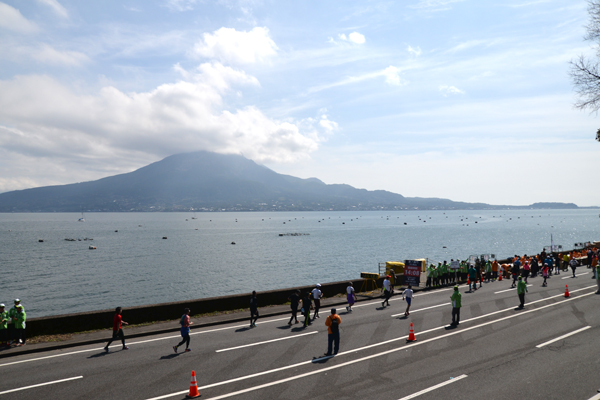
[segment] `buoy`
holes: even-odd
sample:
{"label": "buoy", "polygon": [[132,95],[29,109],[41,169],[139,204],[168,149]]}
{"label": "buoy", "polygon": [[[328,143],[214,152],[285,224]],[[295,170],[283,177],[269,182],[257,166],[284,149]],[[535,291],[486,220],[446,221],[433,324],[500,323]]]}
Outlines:
{"label": "buoy", "polygon": [[200,396],[196,379],[195,371],[192,371],[191,382],[190,386],[189,393],[186,397],[187,398],[195,398]]}
{"label": "buoy", "polygon": [[161,238],[163,239],[167,239],[167,237],[165,236],[163,237]]}
{"label": "buoy", "polygon": [[410,329],[409,334],[407,341],[409,342],[416,341],[416,340],[413,328],[413,324],[411,321],[410,325]]}
{"label": "buoy", "polygon": [[564,292],[564,297],[566,297],[566,298],[570,297],[569,291],[568,289],[568,285],[566,285],[565,294]]}
{"label": "buoy", "polygon": [[235,245],[236,243],[235,242],[231,242],[231,245]]}

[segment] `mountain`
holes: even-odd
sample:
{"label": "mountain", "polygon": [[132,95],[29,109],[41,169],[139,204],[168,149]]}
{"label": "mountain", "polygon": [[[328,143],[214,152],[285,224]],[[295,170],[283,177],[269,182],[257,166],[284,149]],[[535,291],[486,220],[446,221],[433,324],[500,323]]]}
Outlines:
{"label": "mountain", "polygon": [[[509,208],[506,206],[493,206],[481,203],[466,203],[434,198],[407,198],[399,194],[381,190],[369,191],[342,184],[328,185],[315,178],[305,179],[279,174],[240,155],[227,155],[201,151],[171,156],[129,173],[108,177],[95,181],[14,191],[0,194],[0,212],[64,212],[95,211],[186,211],[191,209],[208,211],[227,210],[262,210],[324,210],[429,209],[476,209]],[[575,204],[565,208],[578,208]],[[539,203],[543,204],[563,204],[559,203]]]}

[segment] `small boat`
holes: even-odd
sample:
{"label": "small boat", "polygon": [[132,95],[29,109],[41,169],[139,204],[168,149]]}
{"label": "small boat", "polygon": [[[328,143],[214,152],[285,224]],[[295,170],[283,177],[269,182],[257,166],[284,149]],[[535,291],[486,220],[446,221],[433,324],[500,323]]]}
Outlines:
{"label": "small boat", "polygon": [[89,250],[93,250],[97,249],[96,246],[91,246],[90,244],[89,249]]}

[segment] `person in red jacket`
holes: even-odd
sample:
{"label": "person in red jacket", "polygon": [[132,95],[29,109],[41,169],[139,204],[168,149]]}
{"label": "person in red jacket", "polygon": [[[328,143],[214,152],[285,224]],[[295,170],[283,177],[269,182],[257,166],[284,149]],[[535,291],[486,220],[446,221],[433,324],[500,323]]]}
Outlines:
{"label": "person in red jacket", "polygon": [[128,323],[122,320],[122,307],[117,307],[113,322],[113,335],[112,337],[104,348],[105,352],[109,352],[109,347],[113,340],[120,338],[123,346],[122,350],[127,350],[130,348],[125,345],[125,339],[122,328],[122,325],[128,325]]}

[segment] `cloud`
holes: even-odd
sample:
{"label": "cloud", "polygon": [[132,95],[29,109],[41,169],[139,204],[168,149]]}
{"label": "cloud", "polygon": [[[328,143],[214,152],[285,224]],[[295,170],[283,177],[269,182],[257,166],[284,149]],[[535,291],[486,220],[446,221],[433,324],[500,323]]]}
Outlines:
{"label": "cloud", "polygon": [[39,3],[44,4],[48,6],[59,16],[63,18],[68,18],[68,13],[66,9],[56,0],[37,0]]}
{"label": "cloud", "polygon": [[267,61],[266,60],[276,54],[278,49],[274,41],[270,38],[268,28],[264,27],[256,27],[248,32],[223,27],[212,33],[203,33],[203,39],[196,44],[194,50],[195,54],[202,57],[212,59],[216,59],[224,63],[241,64],[248,64]]}
{"label": "cloud", "polygon": [[443,93],[444,97],[446,97],[449,95],[465,94],[465,92],[453,86],[444,85],[440,85],[439,87],[439,91]]}
{"label": "cloud", "polygon": [[47,64],[70,66],[79,66],[90,61],[89,59],[85,54],[74,51],[59,51],[47,44],[43,44],[37,49],[30,52],[31,57],[40,62]]}
{"label": "cloud", "polygon": [[407,49],[408,52],[416,57],[420,56],[422,52],[420,48],[420,47],[413,48],[413,47],[409,45]]}
{"label": "cloud", "polygon": [[[227,95],[234,93],[240,85],[258,87],[256,78],[218,63],[205,63],[190,73],[175,65],[188,79],[161,85],[150,91],[125,93],[112,86],[105,86],[96,94],[80,94],[49,76],[42,75],[20,76],[0,82],[0,152],[32,158],[40,157],[39,168],[51,163],[84,164],[87,171],[96,171],[98,177],[117,172],[112,170],[113,160],[134,159],[142,163],[173,154],[195,150],[206,150],[224,153],[241,153],[258,162],[288,162],[303,159],[318,148],[320,139],[318,129],[302,130],[302,121],[272,119],[255,106],[228,109],[226,103]],[[323,132],[334,130],[338,124],[324,117],[320,126]]]}
{"label": "cloud", "polygon": [[167,0],[164,5],[172,11],[175,11],[180,12],[193,10],[195,5],[198,1],[199,0]]}
{"label": "cloud", "polygon": [[416,4],[408,6],[410,8],[426,11],[432,12],[443,11],[451,9],[451,4],[466,1],[464,0],[421,0]]}
{"label": "cloud", "polygon": [[364,81],[381,77],[384,77],[387,84],[395,86],[402,86],[408,83],[400,77],[401,69],[392,65],[384,69],[355,76],[351,76],[334,83],[313,87],[308,90],[309,93],[317,92],[341,86],[358,83]]}
{"label": "cloud", "polygon": [[20,11],[4,3],[0,2],[0,27],[14,32],[23,33],[34,33],[39,30],[36,24],[26,19],[20,12]]}
{"label": "cloud", "polygon": [[320,119],[319,124],[327,133],[333,133],[333,132],[338,130],[339,128],[338,123],[334,121],[329,120],[327,115],[323,114]]}
{"label": "cloud", "polygon": [[[347,37],[345,34],[338,34],[339,39],[357,44],[364,44],[366,40],[364,35],[361,34],[355,31],[355,32],[350,33]],[[335,43],[335,41],[331,38],[329,38],[329,41]]]}

